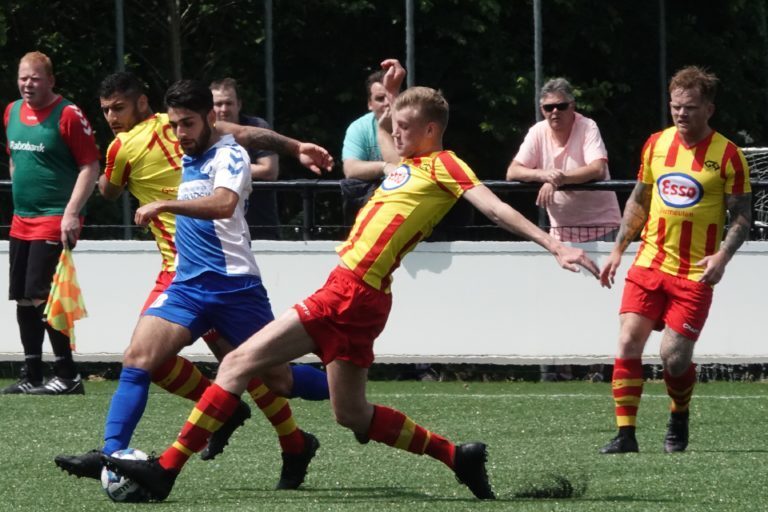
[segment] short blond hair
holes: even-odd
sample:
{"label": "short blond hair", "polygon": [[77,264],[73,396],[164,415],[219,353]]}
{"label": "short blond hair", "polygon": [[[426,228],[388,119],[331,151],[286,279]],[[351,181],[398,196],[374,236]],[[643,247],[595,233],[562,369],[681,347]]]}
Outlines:
{"label": "short blond hair", "polygon": [[416,86],[407,89],[396,98],[393,105],[393,110],[400,110],[407,107],[412,107],[418,110],[422,118],[429,122],[434,122],[440,125],[444,131],[447,126],[449,117],[449,106],[447,102],[440,91],[427,87]]}
{"label": "short blond hair", "polygon": [[710,103],[714,102],[717,86],[719,80],[715,74],[711,73],[700,67],[696,66],[688,66],[677,71],[670,81],[669,90],[670,94],[679,89],[688,90],[693,89],[697,89],[703,99]]}
{"label": "short blond hair", "polygon": [[33,51],[25,54],[19,61],[19,65],[24,62],[28,62],[41,65],[46,73],[49,77],[53,77],[53,67],[51,59],[45,54],[41,52],[37,51]]}

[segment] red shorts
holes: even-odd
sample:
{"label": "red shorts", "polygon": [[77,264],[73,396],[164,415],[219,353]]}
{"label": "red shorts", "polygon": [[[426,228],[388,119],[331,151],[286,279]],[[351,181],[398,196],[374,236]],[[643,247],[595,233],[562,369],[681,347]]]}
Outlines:
{"label": "red shorts", "polygon": [[333,270],[324,286],[309,297],[293,306],[307,332],[317,345],[316,353],[325,365],[337,359],[346,361],[363,368],[369,368],[374,360],[373,343],[383,330],[391,308],[392,295],[375,289],[364,282],[350,270],[343,267],[338,267]]}
{"label": "red shorts", "polygon": [[675,276],[656,270],[636,266],[632,266],[629,270],[626,278],[620,313],[636,313],[655,321],[654,330],[661,330],[665,325],[674,331],[694,341],[698,339],[706,321],[712,300],[713,288],[707,284]]}

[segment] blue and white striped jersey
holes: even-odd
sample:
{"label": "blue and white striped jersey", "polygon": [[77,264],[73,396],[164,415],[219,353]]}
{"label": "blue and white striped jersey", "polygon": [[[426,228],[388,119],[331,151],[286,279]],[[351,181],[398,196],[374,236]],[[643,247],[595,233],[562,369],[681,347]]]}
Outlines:
{"label": "blue and white striped jersey", "polygon": [[231,135],[226,135],[203,154],[197,157],[185,155],[182,160],[182,182],[179,187],[178,200],[189,200],[212,195],[216,188],[223,187],[233,191],[239,196],[239,201],[232,218],[207,220],[178,215],[175,240],[177,247],[176,281],[184,281],[208,272],[224,275],[260,275],[251,247],[249,230],[244,216],[248,198],[251,192],[250,159],[246,150],[235,142]]}

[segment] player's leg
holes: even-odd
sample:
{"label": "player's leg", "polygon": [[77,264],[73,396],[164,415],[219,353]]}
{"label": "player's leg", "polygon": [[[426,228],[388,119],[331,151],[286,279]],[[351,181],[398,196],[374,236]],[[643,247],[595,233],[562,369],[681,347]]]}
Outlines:
{"label": "player's leg", "polygon": [[665,285],[670,297],[669,304],[663,318],[667,326],[661,344],[660,351],[664,372],[664,378],[668,394],[671,398],[670,409],[670,416],[664,444],[665,451],[669,453],[683,451],[687,448],[689,435],[689,407],[696,380],[696,370],[692,360],[695,343],[704,327],[712,301],[713,291],[712,287],[703,283],[680,279],[670,276],[665,278]]}
{"label": "player's leg", "polygon": [[419,455],[428,455],[442,462],[454,471],[460,481],[468,486],[475,496],[481,499],[494,499],[485,468],[486,454],[485,445],[478,443],[457,446],[445,438],[424,428],[400,411],[389,407],[370,403],[366,398],[367,368],[358,367],[347,361],[336,360],[328,364],[327,368],[331,392],[331,402],[337,423],[352,430],[359,442],[365,442],[369,439]]}
{"label": "player's leg", "polygon": [[[43,372],[42,351],[45,334],[45,326],[41,308],[44,308],[58,256],[50,249],[51,257],[42,262],[32,260],[33,256],[39,260],[44,254],[40,251],[33,251],[33,246],[36,242],[10,237],[9,244],[10,279],[9,288],[9,299],[17,302],[16,314],[21,343],[24,351],[25,363],[18,381],[2,390],[2,394],[13,394],[26,393],[32,389],[40,387],[43,383]],[[41,279],[38,273],[45,269],[43,263],[53,259],[50,271],[50,276],[46,279]]]}
{"label": "player's leg", "polygon": [[105,425],[103,453],[110,454],[117,450],[126,448],[145,409],[152,373],[160,361],[166,361],[188,344],[190,339],[190,331],[185,327],[157,316],[145,315],[139,320],[129,345],[124,354],[123,365],[117,388],[112,398]]}
{"label": "player's leg", "polygon": [[61,243],[53,244],[43,241],[32,241],[30,248],[27,286],[31,293],[31,297],[38,299],[40,303],[36,307],[39,318],[43,319],[43,325],[48,334],[55,360],[54,367],[54,376],[42,386],[29,391],[30,394],[58,395],[69,394],[83,394],[84,386],[73,358],[70,337],[50,326],[45,319],[44,311],[51,284],[63,247]]}
{"label": "player's leg", "polygon": [[670,401],[670,416],[664,442],[664,448],[667,453],[681,452],[686,450],[688,443],[689,407],[696,380],[696,365],[692,363],[693,352],[695,341],[682,335],[667,327],[661,342],[661,354],[664,370],[663,375]]}
{"label": "player's leg", "polygon": [[617,354],[614,364],[612,380],[612,392],[614,400],[616,423],[619,430],[615,438],[601,449],[600,453],[615,453],[638,452],[638,446],[635,434],[637,413],[643,389],[642,353],[647,340],[654,327],[655,321],[635,313],[622,313],[620,317],[620,330]]}
{"label": "player's leg", "polygon": [[[202,374],[198,367],[187,359],[176,354],[159,364],[152,372],[151,381],[168,392],[193,401],[197,401],[205,390],[210,384],[210,380]],[[170,285],[175,275],[172,271],[161,270],[156,279],[155,285],[148,296],[141,311],[142,315]]]}
{"label": "player's leg", "polygon": [[95,450],[82,455],[61,455],[55,458],[56,465],[77,477],[99,478],[101,467],[100,457],[102,453],[110,454],[117,450],[126,448],[145,409],[151,380],[150,375],[156,366],[167,360],[205,330],[204,323],[197,318],[196,311],[185,306],[196,302],[184,300],[183,292],[173,294],[151,308],[139,319],[130,343],[124,354],[123,365],[117,388],[112,397],[105,422],[104,437],[104,444],[101,450]]}
{"label": "player's leg", "polygon": [[230,353],[222,360],[216,380],[203,394],[185,423],[176,441],[157,458],[147,461],[131,461],[104,457],[105,463],[119,473],[133,479],[146,488],[156,500],[163,500],[170,494],[177,476],[192,454],[204,448],[212,432],[218,429],[234,412],[242,394],[251,378],[270,367],[286,363],[313,351],[315,344],[305,331],[294,310],[290,311],[266,326]]}

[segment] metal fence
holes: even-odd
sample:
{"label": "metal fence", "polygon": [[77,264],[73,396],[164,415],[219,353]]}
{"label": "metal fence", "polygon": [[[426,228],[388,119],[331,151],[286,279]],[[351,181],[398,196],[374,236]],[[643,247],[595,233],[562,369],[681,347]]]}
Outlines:
{"label": "metal fence", "polygon": [[[344,218],[339,180],[303,179],[297,180],[253,183],[254,190],[273,190],[278,193],[281,223],[279,227],[280,238],[287,240],[342,240],[346,235],[352,220]],[[497,227],[471,208],[468,203],[461,201],[436,229],[432,240],[448,241],[455,240],[518,240],[515,236]],[[489,180],[482,182],[527,217],[544,229],[548,229],[546,215],[542,215],[534,203],[540,184]],[[145,229],[120,222],[87,222],[83,231],[82,239],[151,239],[151,235]],[[562,190],[604,190],[616,192],[622,206],[635,184],[635,180],[610,180],[561,187]],[[0,239],[8,239],[12,207],[10,180],[0,180]],[[764,212],[755,212],[753,219],[752,240],[768,240],[768,223],[764,222]],[[768,195],[768,179],[753,179],[751,183],[755,197]],[[250,226],[256,230],[266,226]]]}

